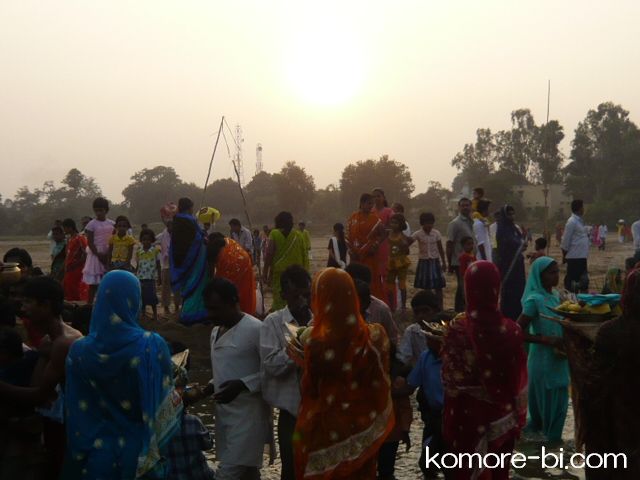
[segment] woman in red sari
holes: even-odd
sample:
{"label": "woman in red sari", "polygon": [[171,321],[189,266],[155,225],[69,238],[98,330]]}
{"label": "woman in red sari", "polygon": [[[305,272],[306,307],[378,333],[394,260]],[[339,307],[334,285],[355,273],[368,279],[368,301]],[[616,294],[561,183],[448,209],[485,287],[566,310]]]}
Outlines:
{"label": "woman in red sari", "polygon": [[[386,232],[390,225],[390,221],[395,212],[389,206],[384,191],[380,188],[375,188],[372,193],[374,200],[374,206],[373,211],[380,221],[385,233],[384,238],[379,247],[376,253],[376,257],[378,264],[378,269],[384,283],[386,280],[390,254],[390,247]],[[390,304],[390,296],[386,293],[382,298],[394,311],[396,306],[396,289],[394,285],[391,295],[392,302]]]}
{"label": "woman in red sari", "polygon": [[304,348],[304,366],[301,387],[302,399],[294,436],[296,478],[307,480],[334,479],[364,480],[375,479],[378,451],[394,425],[393,407],[390,394],[389,365],[389,342],[383,328],[378,324],[367,325],[360,314],[358,296],[352,279],[344,270],[328,268],[316,274],[312,288],[314,324],[310,339]]}
{"label": "woman in red sari", "polygon": [[68,301],[82,301],[86,302],[88,299],[88,286],[82,281],[83,275],[82,274],[86,259],[87,239],[84,235],[79,234],[73,219],[67,218],[62,223],[65,234],[69,236],[64,266],[64,276],[63,280],[64,298]]}
{"label": "woman in red sari", "polygon": [[371,294],[379,299],[384,301],[386,297],[385,284],[380,267],[380,263],[377,254],[385,235],[383,223],[373,211],[374,203],[373,196],[365,193],[360,198],[359,210],[353,213],[348,220],[347,229],[348,244],[351,261],[365,265],[370,269],[372,278],[371,289]]}
{"label": "woman in red sari", "polygon": [[[516,323],[504,317],[499,310],[500,273],[492,262],[480,261],[471,265],[467,271],[464,281],[467,303],[466,312],[456,317],[445,333],[443,349],[443,366],[442,373],[445,392],[443,420],[443,433],[448,451],[456,454],[463,453],[510,453],[526,420],[526,400],[527,370],[522,331]],[[458,469],[450,473],[455,480],[470,479],[509,479],[509,464],[503,469],[480,469],[476,463],[473,468]]]}
{"label": "woman in red sari", "polygon": [[211,271],[212,277],[218,277],[225,278],[233,283],[238,290],[240,307],[243,312],[251,315],[255,315],[256,309],[256,281],[251,256],[245,249],[232,239],[226,237],[222,234],[217,232],[209,235],[208,252],[208,260],[211,267]]}

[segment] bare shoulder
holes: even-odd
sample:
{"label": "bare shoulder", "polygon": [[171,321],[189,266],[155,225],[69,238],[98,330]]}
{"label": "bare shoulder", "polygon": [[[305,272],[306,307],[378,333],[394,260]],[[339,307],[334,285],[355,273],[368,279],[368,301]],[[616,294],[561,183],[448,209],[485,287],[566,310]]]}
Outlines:
{"label": "bare shoulder", "polygon": [[83,337],[83,334],[79,331],[70,326],[65,324],[64,329],[63,335],[58,336],[53,342],[52,347],[52,353],[56,351],[63,351],[67,352],[73,343],[77,340]]}

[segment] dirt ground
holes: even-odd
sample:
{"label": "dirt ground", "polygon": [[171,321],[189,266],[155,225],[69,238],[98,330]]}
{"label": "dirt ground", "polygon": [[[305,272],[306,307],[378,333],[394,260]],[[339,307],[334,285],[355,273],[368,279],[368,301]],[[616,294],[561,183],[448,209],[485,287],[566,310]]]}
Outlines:
{"label": "dirt ground", "polygon": [[[163,314],[160,306],[160,320],[157,324],[148,317],[141,322],[145,328],[156,331],[169,341],[177,341],[184,344],[190,349],[192,366],[191,376],[193,381],[206,382],[210,376],[210,349],[209,338],[211,327],[204,325],[185,327],[176,322],[175,314]],[[592,247],[589,260],[591,289],[599,290],[603,287],[606,270],[612,266],[624,267],[624,259],[633,255],[633,246],[629,243],[622,245],[610,238],[606,251],[602,252]],[[409,453],[400,453],[397,463],[396,475],[398,479],[416,479],[421,477],[417,465],[422,424],[418,413],[414,410],[414,421],[411,431],[414,446]],[[49,259],[49,243],[45,240],[20,240],[0,239],[0,254],[12,247],[19,246],[28,250],[34,259],[34,264],[48,271]],[[532,466],[522,471],[514,472],[514,478],[538,478],[579,479],[584,478],[584,473],[579,471],[552,469],[545,470]],[[328,253],[327,248],[329,237],[312,237],[312,271],[317,271],[326,265]],[[573,418],[571,408],[565,426],[565,451],[573,451]],[[447,287],[445,291],[445,308],[452,308],[456,282],[455,277],[447,274]],[[207,425],[213,426],[212,406],[206,403],[195,409]],[[518,445],[518,450],[533,455],[540,445],[532,439],[523,439]],[[263,467],[263,478],[270,480],[279,478],[279,467],[277,461],[275,465]],[[396,319],[402,332],[411,321],[411,315],[396,313]],[[412,248],[409,285],[413,284],[417,255],[416,248]],[[560,259],[562,255],[554,240],[550,252],[550,256]],[[411,285],[408,294],[409,300],[415,291]],[[266,294],[267,307],[270,302],[270,294]]]}

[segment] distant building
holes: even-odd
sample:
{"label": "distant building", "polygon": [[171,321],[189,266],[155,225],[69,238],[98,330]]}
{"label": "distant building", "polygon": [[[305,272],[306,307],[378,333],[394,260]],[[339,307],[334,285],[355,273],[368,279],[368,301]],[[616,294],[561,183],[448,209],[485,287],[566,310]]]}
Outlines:
{"label": "distant building", "polygon": [[[520,198],[524,207],[528,213],[532,213],[539,208],[544,208],[545,204],[544,189],[544,185],[517,185],[512,188],[512,193]],[[548,186],[548,193],[547,202],[549,217],[553,217],[561,211],[563,216],[568,216],[571,212],[571,204],[572,198],[565,193],[565,187],[560,184],[553,184]]]}

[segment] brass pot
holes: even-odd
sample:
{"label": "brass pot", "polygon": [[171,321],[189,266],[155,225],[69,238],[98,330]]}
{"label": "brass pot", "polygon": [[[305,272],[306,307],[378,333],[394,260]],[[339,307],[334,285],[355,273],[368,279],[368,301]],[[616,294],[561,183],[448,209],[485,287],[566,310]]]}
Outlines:
{"label": "brass pot", "polygon": [[21,278],[21,272],[18,263],[5,263],[0,265],[0,287],[3,287],[14,284],[19,282]]}

